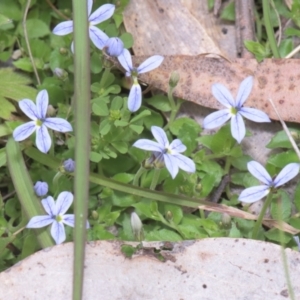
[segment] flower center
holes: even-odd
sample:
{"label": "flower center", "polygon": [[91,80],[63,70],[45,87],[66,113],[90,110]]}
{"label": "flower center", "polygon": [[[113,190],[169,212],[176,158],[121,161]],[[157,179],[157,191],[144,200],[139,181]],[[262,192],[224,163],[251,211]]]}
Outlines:
{"label": "flower center", "polygon": [[136,80],[137,81],[138,72],[136,68],[133,68],[131,71],[131,75],[134,81]]}
{"label": "flower center", "polygon": [[230,112],[232,115],[236,115],[238,110],[234,107],[232,107],[230,108]]}
{"label": "flower center", "polygon": [[43,122],[44,121],[39,119],[37,120],[36,121],[36,126],[40,127],[41,125],[42,127]]}
{"label": "flower center", "polygon": [[55,218],[57,222],[61,222],[63,219],[61,215],[57,215]]}

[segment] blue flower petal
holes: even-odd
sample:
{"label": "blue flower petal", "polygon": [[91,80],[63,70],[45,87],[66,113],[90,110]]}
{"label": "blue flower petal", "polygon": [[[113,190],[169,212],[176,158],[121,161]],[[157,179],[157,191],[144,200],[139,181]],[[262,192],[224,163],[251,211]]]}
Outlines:
{"label": "blue flower petal", "polygon": [[36,105],[32,100],[28,99],[24,99],[20,101],[19,104],[20,109],[32,120],[34,120],[34,121],[38,119],[38,113]]}
{"label": "blue flower petal", "polygon": [[65,229],[63,223],[61,222],[54,221],[51,227],[51,235],[57,244],[61,244],[66,238]]}
{"label": "blue flower petal", "polygon": [[143,150],[150,151],[155,151],[161,153],[164,149],[159,143],[146,139],[141,139],[137,141],[132,145],[135,147]]}
{"label": "blue flower petal", "polygon": [[164,160],[165,165],[171,176],[174,179],[178,173],[179,169],[178,167],[176,158],[169,154],[163,154]]}
{"label": "blue flower petal", "polygon": [[185,171],[190,173],[194,173],[196,171],[196,167],[194,161],[187,157],[181,154],[176,154],[172,156],[176,159],[176,163],[179,168]]}
{"label": "blue flower petal", "polygon": [[242,139],[245,137],[246,131],[244,122],[242,117],[238,112],[237,114],[232,116],[231,121],[231,133],[238,143],[241,143]]}
{"label": "blue flower petal", "polygon": [[119,62],[126,71],[131,74],[133,67],[132,61],[130,53],[127,49],[124,49],[121,55],[117,57]]}
{"label": "blue flower petal", "polygon": [[53,32],[56,36],[57,35],[61,36],[66,35],[72,32],[73,32],[73,21],[65,21],[60,23],[53,29],[52,33]]}
{"label": "blue flower petal", "polygon": [[128,103],[127,103],[129,111],[134,112],[135,112],[140,108],[142,100],[142,93],[140,85],[138,83],[134,83],[131,88],[130,91],[128,98]]}
{"label": "blue flower petal", "polygon": [[257,186],[248,188],[244,190],[243,190],[238,199],[239,201],[247,203],[252,203],[257,201],[269,194],[270,189],[268,186],[264,185],[260,186]]}
{"label": "blue flower petal", "polygon": [[248,171],[256,178],[261,182],[267,185],[267,186],[271,186],[273,181],[271,177],[264,167],[259,163],[255,161],[251,161],[247,163],[247,165]]}
{"label": "blue flower petal", "polygon": [[54,197],[49,196],[45,198],[41,200],[41,202],[45,210],[49,216],[53,218],[57,214],[55,202],[53,198]]}
{"label": "blue flower petal", "polygon": [[52,218],[48,215],[44,215],[46,216],[36,216],[31,218],[29,222],[26,226],[26,228],[41,228],[47,226],[53,222],[53,218]]}
{"label": "blue flower petal", "polygon": [[164,57],[159,55],[155,55],[147,59],[137,68],[138,74],[142,74],[143,73],[148,72],[158,67],[162,62],[164,58]]}
{"label": "blue flower petal", "polygon": [[99,49],[102,50],[104,47],[106,42],[109,38],[103,31],[98,28],[94,26],[90,25],[89,30],[89,34],[90,38],[95,46]]}
{"label": "blue flower petal", "polygon": [[157,126],[151,126],[151,131],[154,137],[162,148],[163,149],[167,148],[169,146],[169,142],[166,134],[164,130],[161,128]]}
{"label": "blue flower petal", "polygon": [[236,107],[236,104],[232,95],[228,89],[223,85],[218,83],[212,85],[212,93],[217,100],[227,108]]}
{"label": "blue flower petal", "polygon": [[109,38],[106,42],[104,48],[107,54],[114,57],[117,57],[122,54],[122,53],[124,49],[124,45],[121,39],[116,37],[112,37],[114,38]]}
{"label": "blue flower petal", "polygon": [[88,0],[87,3],[87,8],[88,16],[90,16],[92,9],[93,4],[93,0]]}
{"label": "blue flower petal", "polygon": [[261,123],[262,122],[271,122],[271,121],[267,114],[257,109],[252,108],[242,107],[239,111],[240,114],[244,117],[255,122]]}
{"label": "blue flower petal", "polygon": [[41,126],[41,127],[36,130],[36,145],[39,150],[44,153],[46,153],[49,151],[52,142],[48,131],[46,126],[44,125]]}
{"label": "blue flower petal", "polygon": [[284,167],[275,179],[274,182],[274,186],[277,187],[278,187],[284,184],[289,181],[293,178],[297,176],[299,172],[299,163],[290,163]]}
{"label": "blue flower petal", "polygon": [[187,148],[186,147],[181,141],[182,140],[176,139],[172,141],[169,147],[169,148],[172,152],[174,151],[176,153],[180,153],[184,152]]}
{"label": "blue flower petal", "polygon": [[251,76],[246,77],[241,83],[239,87],[238,93],[236,99],[236,105],[237,107],[241,107],[247,99],[251,92],[253,85],[253,77]]}
{"label": "blue flower petal", "polygon": [[36,101],[37,116],[39,120],[41,120],[45,119],[48,107],[49,100],[48,97],[48,93],[45,89],[41,91],[40,91],[37,96]]}
{"label": "blue flower petal", "polygon": [[17,127],[13,132],[13,137],[15,141],[22,141],[29,137],[36,129],[36,126],[35,121],[31,121]]}
{"label": "blue flower petal", "polygon": [[100,23],[110,18],[113,14],[115,10],[115,5],[109,4],[105,4],[101,6],[90,15],[89,20],[90,24],[95,25]]}
{"label": "blue flower petal", "polygon": [[70,123],[64,119],[60,118],[46,118],[43,124],[47,127],[53,130],[60,132],[68,132],[73,131],[73,129]]}
{"label": "blue flower petal", "polygon": [[217,111],[208,115],[208,116],[204,118],[203,123],[203,125],[202,125],[204,129],[213,129],[221,126],[225,123],[230,119],[232,115],[230,114],[229,109],[225,109],[223,110]]}
{"label": "blue flower petal", "polygon": [[62,218],[63,219],[62,222],[67,225],[71,227],[74,227],[75,225],[75,218],[74,214],[65,214],[67,215],[63,215]]}
{"label": "blue flower petal", "polygon": [[65,191],[59,194],[57,199],[56,202],[56,214],[58,215],[62,215],[68,210],[71,205],[73,201],[73,194],[69,192]]}

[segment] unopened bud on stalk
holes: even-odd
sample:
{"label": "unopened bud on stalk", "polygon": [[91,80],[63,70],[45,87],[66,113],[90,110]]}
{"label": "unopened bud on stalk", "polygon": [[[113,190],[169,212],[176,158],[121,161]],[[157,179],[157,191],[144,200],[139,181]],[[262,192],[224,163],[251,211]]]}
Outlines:
{"label": "unopened bud on stalk", "polygon": [[109,38],[106,42],[104,46],[104,49],[106,53],[110,56],[117,57],[122,54],[122,53],[124,49],[124,45],[121,39],[120,39],[116,37],[112,37],[114,38]]}
{"label": "unopened bud on stalk", "polygon": [[180,76],[178,72],[177,71],[173,71],[171,74],[169,81],[169,85],[171,88],[175,88],[177,85],[180,79]]}
{"label": "unopened bud on stalk", "polygon": [[131,215],[131,225],[133,233],[135,237],[138,241],[141,241],[143,238],[143,225],[138,215],[134,212],[132,212]]}
{"label": "unopened bud on stalk", "polygon": [[39,181],[38,180],[34,186],[34,190],[36,194],[38,197],[42,197],[46,195],[48,192],[48,184],[45,182]]}
{"label": "unopened bud on stalk", "polygon": [[55,68],[53,72],[55,76],[62,80],[63,81],[65,81],[68,77],[68,73],[64,70],[60,68]]}

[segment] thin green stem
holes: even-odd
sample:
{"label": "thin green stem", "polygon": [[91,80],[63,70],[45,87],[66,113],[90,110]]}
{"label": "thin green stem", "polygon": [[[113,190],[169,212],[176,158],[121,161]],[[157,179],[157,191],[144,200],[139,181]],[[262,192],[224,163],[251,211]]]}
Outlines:
{"label": "thin green stem", "polygon": [[266,29],[268,40],[270,44],[270,47],[275,58],[280,58],[280,56],[276,41],[274,32],[270,17],[270,11],[269,0],[264,0],[262,1],[263,7],[263,11],[264,21]]}
{"label": "thin green stem", "polygon": [[159,179],[159,174],[160,176],[161,169],[154,169],[154,173],[152,179],[151,185],[150,186],[150,190],[155,190],[156,187]]}
{"label": "thin green stem", "polygon": [[27,0],[27,2],[25,8],[23,17],[22,24],[24,35],[25,42],[27,47],[29,57],[33,68],[34,72],[38,85],[41,85],[41,83],[33,57],[31,50],[31,49],[28,36],[26,24],[26,21],[29,9],[31,2],[31,0]]}
{"label": "thin green stem", "polygon": [[86,236],[87,206],[89,195],[89,166],[90,138],[90,47],[88,31],[87,6],[86,1],[78,0],[73,0],[74,32],[74,38],[75,66],[74,70],[75,80],[74,84],[75,90],[75,100],[74,104],[75,110],[74,114],[75,118],[75,130],[76,134],[75,147],[75,158],[76,164],[74,184],[75,202],[75,218],[74,241],[73,293],[73,300],[81,300],[83,292],[84,264]]}
{"label": "thin green stem", "polygon": [[289,296],[291,300],[295,300],[294,290],[293,289],[291,281],[288,263],[288,261],[284,247],[284,235],[282,230],[280,229],[283,228],[282,223],[283,222],[282,218],[282,214],[281,214],[283,210],[280,199],[280,197],[277,202],[278,219],[280,226],[279,233],[281,248],[281,253],[284,269],[286,279],[288,288]]}
{"label": "thin green stem", "polygon": [[143,173],[144,174],[146,170],[142,165],[139,170],[137,172],[135,176],[133,181],[133,185],[138,186],[139,184],[139,180]]}
{"label": "thin green stem", "polygon": [[169,125],[174,121],[179,110],[181,105],[181,101],[178,101],[178,102],[176,105],[173,95],[174,88],[169,87],[168,93],[167,93],[170,104],[171,110],[171,112],[170,116],[169,121],[164,128],[164,130],[168,129]]}
{"label": "thin green stem", "polygon": [[254,226],[252,233],[252,239],[257,239],[258,233],[260,228],[262,224],[262,221],[264,217],[266,212],[272,201],[272,197],[273,195],[272,191],[270,191],[265,202],[257,220]]}

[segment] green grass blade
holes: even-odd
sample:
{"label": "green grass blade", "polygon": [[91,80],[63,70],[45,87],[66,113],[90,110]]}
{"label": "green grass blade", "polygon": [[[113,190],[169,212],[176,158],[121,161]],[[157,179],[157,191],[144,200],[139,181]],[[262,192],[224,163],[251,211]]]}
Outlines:
{"label": "green grass blade", "polygon": [[[34,216],[40,215],[44,215],[45,213],[40,201],[36,196],[33,189],[33,183],[32,183],[29,175],[18,143],[13,140],[13,138],[9,138],[6,147],[7,162],[11,177],[16,191],[20,202],[29,220]],[[46,228],[44,229],[37,229],[35,230],[40,246],[44,248],[55,245],[49,233]]]}
{"label": "green grass blade", "polygon": [[74,71],[75,79],[74,85],[75,91],[75,130],[76,134],[75,145],[75,160],[76,164],[74,185],[75,199],[75,210],[74,249],[73,288],[73,299],[78,300],[82,299],[83,287],[84,261],[85,254],[87,207],[89,192],[89,181],[88,177],[89,173],[90,134],[90,48],[88,30],[88,22],[87,1],[79,0],[73,0],[74,36],[75,67]]}

